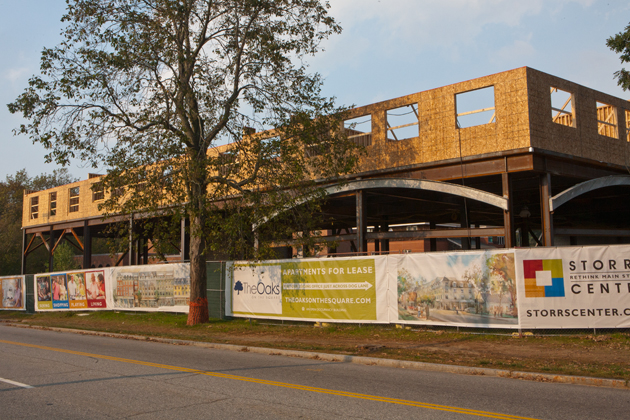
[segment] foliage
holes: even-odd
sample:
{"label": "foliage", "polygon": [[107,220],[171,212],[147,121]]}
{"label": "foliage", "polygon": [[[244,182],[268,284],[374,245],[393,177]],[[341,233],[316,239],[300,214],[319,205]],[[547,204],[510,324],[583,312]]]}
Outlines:
{"label": "foliage", "polygon": [[[169,0],[68,0],[63,43],[42,52],[41,75],[31,77],[28,88],[8,108],[13,113],[20,113],[30,122],[15,130],[46,146],[50,151],[46,158],[64,164],[74,157],[96,166],[104,163],[110,170],[100,183],[111,194],[103,206],[108,213],[135,213],[168,215],[176,223],[149,227],[155,236],[169,236],[182,217],[190,219],[191,299],[190,324],[207,320],[207,315],[197,313],[205,298],[205,262],[211,251],[230,258],[258,258],[270,256],[272,242],[293,238],[293,232],[302,232],[297,236],[309,246],[318,223],[310,216],[319,206],[322,195],[317,182],[349,172],[357,161],[353,143],[347,140],[340,126],[343,113],[330,99],[320,96],[321,76],[308,73],[304,58],[317,52],[321,41],[341,29],[327,13],[328,5],[319,0],[191,0],[176,2]],[[265,136],[252,133],[271,128]],[[217,145],[229,143],[227,149],[216,149]]]}
{"label": "foliage", "polygon": [[67,242],[63,242],[55,250],[54,254],[53,267],[53,271],[61,271],[72,270],[81,268],[80,264],[77,263],[75,259],[75,255],[71,246]]}
{"label": "foliage", "polygon": [[[31,190],[36,191],[70,183],[75,181],[66,168],[54,170],[52,174],[42,174],[31,178],[25,169],[19,170],[13,175],[8,175],[5,181],[0,181],[0,275],[13,275],[21,273],[22,221],[22,215],[24,195],[24,190]],[[30,271],[43,272],[48,270],[48,260],[47,253],[36,253],[28,260]]]}
{"label": "foliage", "polygon": [[[630,62],[630,25],[628,25],[623,32],[621,32],[607,39],[606,44],[611,50],[620,55],[621,64]],[[630,89],[630,72],[624,68],[615,72],[613,76],[617,79],[619,87],[620,85],[624,91]]]}

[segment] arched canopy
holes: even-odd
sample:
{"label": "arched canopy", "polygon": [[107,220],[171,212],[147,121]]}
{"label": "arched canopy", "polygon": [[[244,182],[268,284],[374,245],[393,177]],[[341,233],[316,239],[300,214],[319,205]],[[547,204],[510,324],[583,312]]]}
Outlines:
{"label": "arched canopy", "polygon": [[603,177],[583,182],[565,190],[549,199],[549,203],[550,211],[554,211],[559,207],[578,196],[594,190],[612,186],[630,186],[630,176],[620,175],[613,175],[611,176]]}
{"label": "arched canopy", "polygon": [[[467,198],[478,201],[506,210],[508,209],[508,202],[507,198],[480,190],[455,184],[437,181],[411,179],[407,178],[380,178],[378,179],[373,179],[350,181],[346,183],[330,185],[324,188],[324,194],[331,195],[355,191],[380,188],[424,190],[438,192]],[[254,226],[254,230],[280,213],[279,211]],[[296,206],[308,201],[309,198],[305,198],[294,204]],[[283,210],[286,210],[291,207],[287,207]]]}

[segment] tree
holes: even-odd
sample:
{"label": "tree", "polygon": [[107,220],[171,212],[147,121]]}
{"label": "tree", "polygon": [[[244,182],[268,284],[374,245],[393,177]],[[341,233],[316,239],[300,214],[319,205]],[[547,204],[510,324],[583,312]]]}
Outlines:
{"label": "tree", "polygon": [[[623,32],[621,32],[607,39],[606,44],[611,50],[620,55],[620,59],[621,63],[626,63],[630,62],[630,25],[628,25]],[[624,68],[615,72],[613,76],[617,79],[619,87],[620,85],[624,91],[630,89],[630,72]]]}
{"label": "tree", "polygon": [[[320,42],[341,29],[327,13],[328,4],[318,0],[68,0],[63,42],[54,48],[42,51],[41,74],[31,77],[28,88],[9,107],[10,112],[22,114],[29,122],[16,130],[49,148],[48,159],[65,165],[74,157],[96,166],[103,163],[109,169],[101,184],[110,194],[102,209],[109,213],[134,213],[168,215],[174,223],[160,226],[165,236],[184,216],[190,221],[191,300],[188,325],[208,320],[206,293],[206,258],[214,251],[230,258],[259,258],[269,255],[273,241],[292,239],[296,230],[307,243],[317,226],[311,215],[320,206],[322,194],[317,183],[349,172],[357,161],[354,146],[339,127],[343,114],[330,99],[321,97],[321,76],[308,73],[304,58],[318,51]],[[229,147],[216,150],[215,146],[229,142]],[[265,136],[253,133],[270,128]]]}
{"label": "tree", "polygon": [[68,243],[61,243],[54,252],[53,271],[64,271],[77,269],[81,268],[79,264],[75,261],[75,255],[71,247]]}
{"label": "tree", "polygon": [[[15,275],[21,272],[22,220],[23,199],[25,190],[42,190],[76,181],[66,168],[56,169],[52,174],[41,174],[31,179],[25,169],[19,170],[13,175],[8,175],[5,181],[0,181],[0,275]],[[43,255],[38,255],[39,258],[33,258],[28,264],[37,271],[43,272],[48,270],[48,257]]]}

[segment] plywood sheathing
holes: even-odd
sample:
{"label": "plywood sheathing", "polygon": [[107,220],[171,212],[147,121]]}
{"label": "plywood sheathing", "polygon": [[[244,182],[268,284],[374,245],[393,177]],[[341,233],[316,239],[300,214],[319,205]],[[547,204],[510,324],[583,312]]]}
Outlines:
{"label": "plywood sheathing", "polygon": [[[529,146],[529,134],[526,67],[514,70],[487,76],[354,109],[350,111],[350,118],[372,114],[372,146],[368,147],[368,155],[361,161],[361,171],[369,171],[446,160],[520,148]],[[455,98],[457,94],[487,87],[494,86],[495,100],[496,122],[462,129],[457,128]],[[398,141],[387,140],[386,125],[386,116],[387,110],[407,105],[417,103],[419,116],[419,137]]]}
{"label": "plywood sheathing", "polygon": [[[372,119],[372,145],[368,147],[357,172],[364,173],[376,170],[388,170],[419,164],[432,164],[450,160],[532,147],[605,163],[629,166],[628,157],[630,153],[626,132],[626,111],[630,106],[628,102],[533,69],[524,67],[352,109],[348,113],[348,119],[369,115]],[[91,184],[99,179],[95,178],[31,194],[25,197],[23,211],[23,227],[29,227],[84,219],[101,216],[98,203],[92,200]],[[455,95],[494,85],[496,122],[468,128],[458,129],[456,125]],[[399,141],[387,140],[386,111],[413,103],[417,104],[419,119],[419,136]],[[550,87],[556,87],[574,94],[576,127],[568,127],[552,122]],[[598,134],[596,105],[597,101],[617,107],[618,139]],[[69,189],[77,185],[81,188],[78,212],[69,213]],[[30,219],[30,197],[39,196],[39,219]],[[49,216],[49,194],[57,190],[57,216]],[[214,149],[209,153],[222,153],[231,146],[227,145]],[[269,132],[259,133],[266,137]]]}
{"label": "plywood sheathing", "polygon": [[[628,143],[625,133],[626,122],[625,117],[625,110],[630,108],[630,104],[624,100],[533,69],[528,68],[528,85],[530,112],[531,144],[534,147],[602,162],[627,166],[628,148]],[[552,122],[551,99],[550,92],[551,86],[573,93],[575,113],[575,127],[569,127]],[[597,102],[605,103],[616,107],[619,134],[618,138],[609,137],[598,133],[597,113]]]}

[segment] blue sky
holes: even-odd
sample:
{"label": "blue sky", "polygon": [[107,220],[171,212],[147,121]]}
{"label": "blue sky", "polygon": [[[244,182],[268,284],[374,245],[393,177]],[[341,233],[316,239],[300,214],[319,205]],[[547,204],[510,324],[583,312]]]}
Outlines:
{"label": "blue sky", "polygon": [[[630,93],[621,91],[612,74],[621,67],[618,57],[605,46],[608,37],[623,30],[630,21],[630,2],[616,0],[331,0],[331,13],[344,28],[343,33],[325,41],[325,51],[310,60],[312,70],[321,73],[325,77],[324,95],[335,96],[340,105],[363,105],[524,66],[528,66],[625,99],[630,98]],[[0,18],[0,103],[0,180],[24,167],[31,176],[56,169],[55,164],[44,164],[44,149],[39,145],[34,145],[25,137],[14,137],[11,130],[21,123],[20,117],[9,114],[5,104],[13,101],[27,85],[28,78],[39,70],[39,57],[43,46],[52,47],[60,41],[61,20],[65,7],[65,0],[0,0],[3,12]],[[78,161],[68,168],[73,175],[82,179],[90,172],[102,173],[105,168],[95,169],[87,168]]]}

